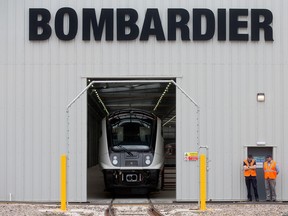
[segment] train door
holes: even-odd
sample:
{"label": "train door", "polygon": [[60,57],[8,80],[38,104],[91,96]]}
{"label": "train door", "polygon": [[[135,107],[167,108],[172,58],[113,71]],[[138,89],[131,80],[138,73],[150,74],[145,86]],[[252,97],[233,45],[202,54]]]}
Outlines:
{"label": "train door", "polygon": [[266,155],[273,155],[273,148],[271,147],[248,147],[247,151],[247,155],[251,154],[256,161],[257,170],[256,168],[257,174],[257,180],[258,188],[259,200],[265,200],[266,196],[265,195],[264,174],[263,169],[263,164],[265,160]]}

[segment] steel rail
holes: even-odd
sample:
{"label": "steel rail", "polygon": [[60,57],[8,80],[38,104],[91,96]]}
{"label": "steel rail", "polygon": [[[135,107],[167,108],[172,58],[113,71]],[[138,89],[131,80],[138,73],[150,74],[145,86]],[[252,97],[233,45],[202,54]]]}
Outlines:
{"label": "steel rail", "polygon": [[115,211],[113,207],[113,203],[114,199],[113,197],[108,207],[105,211],[104,215],[107,216],[114,216],[115,215]]}
{"label": "steel rail", "polygon": [[147,211],[150,216],[162,216],[164,215],[160,213],[154,206],[150,198],[148,198],[149,202],[149,206],[150,206],[148,210]]}
{"label": "steel rail", "polygon": [[[148,196],[148,204],[147,203],[131,204],[132,203],[126,204],[117,204],[118,206],[121,205],[120,206],[124,205],[127,206],[132,205],[130,206],[135,206],[135,205],[143,208],[143,207],[148,205],[148,207],[146,211],[147,214],[151,216],[163,216],[154,206],[150,198]],[[114,198],[113,197],[108,207],[105,211],[104,215],[107,216],[114,216],[119,215],[117,212],[117,208],[115,208]],[[120,213],[120,215],[129,215],[140,214],[139,210],[137,213],[128,210],[126,213]],[[141,213],[141,215],[143,214],[145,210],[146,209],[143,209],[143,213]]]}

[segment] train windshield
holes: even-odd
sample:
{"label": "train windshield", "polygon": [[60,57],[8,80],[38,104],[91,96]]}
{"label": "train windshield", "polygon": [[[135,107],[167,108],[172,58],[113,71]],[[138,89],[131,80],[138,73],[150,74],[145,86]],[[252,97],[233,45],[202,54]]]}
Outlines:
{"label": "train windshield", "polygon": [[156,133],[154,131],[156,127],[156,117],[153,115],[139,112],[135,112],[129,111],[131,112],[124,112],[114,116],[108,119],[108,133],[107,135],[111,137],[110,141],[110,145],[113,151],[146,151],[150,150],[153,146],[153,140],[155,140]]}

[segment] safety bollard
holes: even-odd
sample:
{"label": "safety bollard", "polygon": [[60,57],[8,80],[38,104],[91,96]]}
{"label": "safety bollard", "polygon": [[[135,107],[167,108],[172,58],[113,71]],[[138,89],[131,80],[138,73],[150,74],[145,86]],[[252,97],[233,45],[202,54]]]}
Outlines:
{"label": "safety bollard", "polygon": [[205,211],[206,209],[206,156],[203,154],[201,154],[200,157],[200,210]]}
{"label": "safety bollard", "polygon": [[60,173],[61,178],[60,182],[61,182],[60,192],[61,202],[61,209],[62,211],[66,211],[67,209],[67,196],[66,198],[67,192],[67,186],[66,182],[67,176],[67,169],[66,171],[67,166],[66,165],[67,161],[67,157],[64,153],[63,155],[61,155],[60,169],[61,175]]}

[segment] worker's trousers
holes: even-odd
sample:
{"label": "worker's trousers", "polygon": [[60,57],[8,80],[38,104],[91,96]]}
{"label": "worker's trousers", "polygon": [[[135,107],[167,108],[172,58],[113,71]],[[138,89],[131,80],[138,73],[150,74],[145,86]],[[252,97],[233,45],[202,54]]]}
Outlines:
{"label": "worker's trousers", "polygon": [[266,196],[266,200],[269,201],[271,200],[274,201],[276,200],[276,193],[275,189],[276,183],[276,179],[265,179],[265,184]]}

